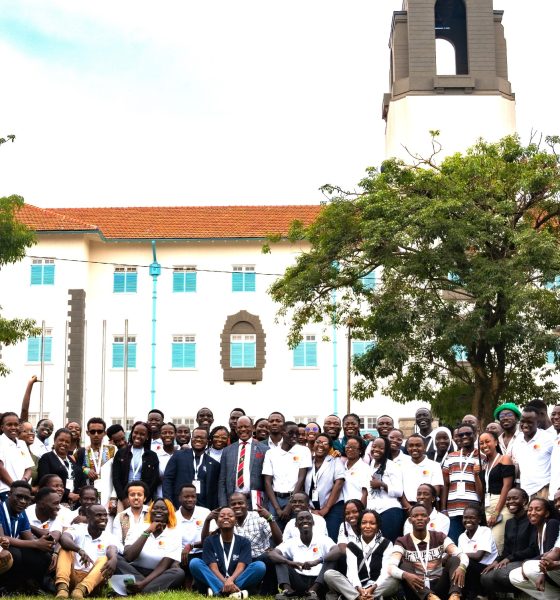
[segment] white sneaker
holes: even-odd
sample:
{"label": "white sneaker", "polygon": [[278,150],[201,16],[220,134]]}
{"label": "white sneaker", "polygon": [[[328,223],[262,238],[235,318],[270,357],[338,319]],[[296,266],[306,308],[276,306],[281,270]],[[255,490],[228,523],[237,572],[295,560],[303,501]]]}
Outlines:
{"label": "white sneaker", "polygon": [[209,587],[207,591],[207,595],[208,597],[212,597],[214,596],[214,592],[213,592],[212,588]]}
{"label": "white sneaker", "polygon": [[236,600],[244,600],[248,598],[249,594],[247,590],[241,590],[241,591],[233,593],[229,595],[229,598],[232,598]]}

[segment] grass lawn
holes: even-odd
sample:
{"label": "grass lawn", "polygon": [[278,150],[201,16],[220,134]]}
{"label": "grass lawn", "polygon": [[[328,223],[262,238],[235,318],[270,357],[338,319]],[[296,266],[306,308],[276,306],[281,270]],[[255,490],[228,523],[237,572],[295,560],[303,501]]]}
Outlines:
{"label": "grass lawn", "polygon": [[[137,598],[143,600],[200,600],[206,597],[196,592],[188,592],[184,590],[178,590],[176,591],[172,591],[149,594],[140,594],[136,596],[128,596],[131,598]],[[11,597],[17,600],[39,600],[46,597],[44,596],[30,596],[20,595]],[[259,599],[268,600],[273,600],[273,596],[258,596]]]}

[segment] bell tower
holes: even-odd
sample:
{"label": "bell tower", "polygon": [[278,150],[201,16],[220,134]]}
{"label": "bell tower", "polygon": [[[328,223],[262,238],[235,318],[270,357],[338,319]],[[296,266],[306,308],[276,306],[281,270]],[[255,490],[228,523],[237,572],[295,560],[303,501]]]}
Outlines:
{"label": "bell tower", "polygon": [[386,156],[410,159],[409,151],[414,154],[425,154],[431,150],[429,130],[439,130],[444,154],[462,151],[474,144],[480,136],[491,142],[515,131],[515,98],[508,79],[507,50],[502,21],[503,11],[493,10],[493,0],[403,0],[403,10],[394,12],[389,43],[390,53],[390,92],[383,97],[383,117],[386,122]]}

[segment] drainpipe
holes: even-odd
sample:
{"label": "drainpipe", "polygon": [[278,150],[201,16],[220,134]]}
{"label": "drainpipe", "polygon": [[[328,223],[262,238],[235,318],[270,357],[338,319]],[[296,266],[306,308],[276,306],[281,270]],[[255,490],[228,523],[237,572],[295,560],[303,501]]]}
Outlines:
{"label": "drainpipe", "polygon": [[337,352],[337,334],[336,311],[336,290],[333,290],[331,296],[333,307],[333,330],[332,334],[333,362],[333,414],[338,414],[338,375]]}
{"label": "drainpipe", "polygon": [[152,352],[151,369],[151,408],[155,409],[156,379],[156,330],[157,288],[157,279],[161,272],[161,267],[156,258],[156,244],[155,240],[152,240],[153,261],[149,268],[149,273],[153,280],[152,295],[152,337],[151,348]]}

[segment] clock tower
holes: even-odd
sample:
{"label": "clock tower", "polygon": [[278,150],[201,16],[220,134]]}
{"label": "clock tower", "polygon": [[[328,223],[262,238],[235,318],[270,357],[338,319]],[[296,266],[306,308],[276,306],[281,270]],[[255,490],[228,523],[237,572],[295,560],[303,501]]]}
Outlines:
{"label": "clock tower", "polygon": [[516,131],[515,98],[508,79],[507,50],[502,21],[503,11],[494,10],[492,0],[403,0],[403,10],[394,12],[390,37],[390,92],[383,97],[383,117],[386,122],[386,156],[410,160],[410,153],[423,155],[431,153],[430,130],[439,130],[443,151],[447,155],[473,145],[480,136],[491,142]]}

